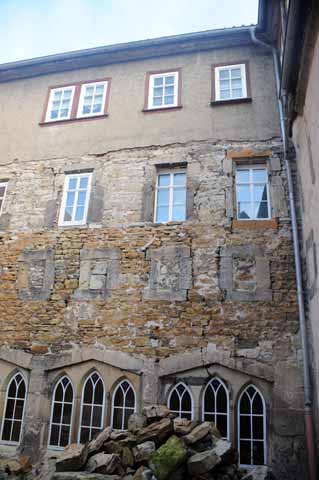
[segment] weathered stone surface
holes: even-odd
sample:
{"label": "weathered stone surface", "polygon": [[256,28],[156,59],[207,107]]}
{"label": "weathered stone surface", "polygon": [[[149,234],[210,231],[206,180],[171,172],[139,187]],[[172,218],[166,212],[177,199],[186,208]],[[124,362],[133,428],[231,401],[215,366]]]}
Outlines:
{"label": "weathered stone surface", "polygon": [[215,438],[217,439],[214,439],[214,445],[213,449],[217,456],[221,457],[222,459],[226,458],[227,455],[231,453],[232,449],[232,446],[230,442],[223,440],[219,438]]}
{"label": "weathered stone surface", "polygon": [[154,421],[159,420],[168,416],[169,416],[169,409],[164,405],[153,405],[143,408],[142,413],[146,417],[148,422],[150,423]]}
{"label": "weathered stone surface", "polygon": [[152,474],[152,472],[147,468],[143,466],[142,466],[138,468],[133,477],[133,480],[151,480]]}
{"label": "weathered stone surface", "polygon": [[269,472],[269,470],[267,466],[257,466],[246,475],[241,479],[243,480],[267,480]]}
{"label": "weathered stone surface", "polygon": [[100,450],[104,443],[106,441],[109,439],[112,431],[112,427],[107,427],[101,432],[92,440],[90,442],[88,445],[88,455],[90,456],[92,453],[97,452]]}
{"label": "weathered stone surface", "polygon": [[53,480],[80,480],[84,479],[85,480],[121,480],[121,477],[117,475],[106,475],[97,473],[79,472],[60,472],[58,473],[54,473],[52,479]]}
{"label": "weathered stone surface", "polygon": [[198,453],[190,457],[187,463],[188,472],[192,475],[196,475],[203,474],[211,470],[220,463],[221,459],[213,450],[210,450]]}
{"label": "weathered stone surface", "polygon": [[56,469],[58,472],[67,471],[74,471],[79,470],[83,467],[86,462],[88,455],[87,445],[76,444],[72,444],[68,447],[67,447],[58,459],[56,463]]}
{"label": "weathered stone surface", "polygon": [[138,445],[133,449],[133,453],[134,459],[136,463],[141,463],[148,462],[155,450],[155,442],[151,441],[147,441]]}
{"label": "weathered stone surface", "polygon": [[126,446],[124,446],[121,453],[121,461],[124,468],[131,467],[133,467],[134,463],[134,458],[132,453],[130,449]]}
{"label": "weathered stone surface", "polygon": [[183,464],[186,459],[187,455],[187,451],[184,444],[182,440],[177,437],[173,435],[169,439],[166,443],[161,446],[156,452],[154,452],[151,458],[150,465],[155,474],[157,480],[165,480],[182,464]]}
{"label": "weathered stone surface", "polygon": [[202,440],[203,439],[210,433],[211,433],[217,436],[221,436],[220,435],[214,424],[209,422],[204,422],[194,428],[189,434],[182,438],[185,440],[186,444],[191,445]]}
{"label": "weathered stone surface", "polygon": [[134,433],[147,425],[147,421],[146,416],[135,413],[130,416],[128,422],[128,430],[129,432]]}
{"label": "weathered stone surface", "polygon": [[120,460],[120,456],[115,454],[98,453],[89,458],[85,468],[89,473],[96,472],[110,474],[114,473],[121,464]]}
{"label": "weathered stone surface", "polygon": [[159,442],[168,437],[172,430],[172,422],[169,418],[165,418],[148,426],[143,428],[138,434],[137,439],[138,443],[142,443],[148,441],[155,441],[155,443]]}
{"label": "weathered stone surface", "polygon": [[174,432],[178,435],[187,435],[193,430],[195,426],[194,422],[185,418],[182,418],[178,417],[173,419],[173,426]]}

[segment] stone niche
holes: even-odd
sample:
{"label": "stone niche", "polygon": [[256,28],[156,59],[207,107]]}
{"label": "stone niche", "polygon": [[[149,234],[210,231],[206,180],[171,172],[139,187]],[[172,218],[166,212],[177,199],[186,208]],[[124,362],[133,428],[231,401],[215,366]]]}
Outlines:
{"label": "stone niche", "polygon": [[47,300],[49,297],[54,285],[54,255],[53,250],[46,249],[44,250],[29,250],[22,253],[18,259],[18,263],[17,286],[20,298],[24,300]]}
{"label": "stone niche", "polygon": [[87,300],[94,298],[107,298],[111,293],[112,289],[117,288],[120,268],[121,251],[117,248],[95,249],[85,249],[80,250],[80,269],[79,288],[75,291],[74,296],[76,299]]}
{"label": "stone niche", "polygon": [[262,248],[257,246],[229,246],[221,248],[220,274],[219,281],[221,289],[225,290],[227,299],[238,301],[272,301],[272,293],[270,281],[270,271],[269,260],[266,256]]}
{"label": "stone niche", "polygon": [[167,246],[154,250],[147,251],[147,260],[151,261],[150,270],[149,286],[144,290],[144,298],[157,300],[156,299],[172,301],[185,301],[187,298],[187,291],[192,287],[192,267],[190,253],[190,248],[186,246]]}

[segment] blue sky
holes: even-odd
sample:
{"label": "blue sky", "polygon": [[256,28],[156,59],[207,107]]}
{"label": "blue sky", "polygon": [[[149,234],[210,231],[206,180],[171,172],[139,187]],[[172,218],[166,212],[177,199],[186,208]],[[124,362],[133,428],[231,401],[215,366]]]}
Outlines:
{"label": "blue sky", "polygon": [[0,0],[0,36],[1,40],[0,63],[104,45],[210,29],[253,24],[257,21],[258,0]]}

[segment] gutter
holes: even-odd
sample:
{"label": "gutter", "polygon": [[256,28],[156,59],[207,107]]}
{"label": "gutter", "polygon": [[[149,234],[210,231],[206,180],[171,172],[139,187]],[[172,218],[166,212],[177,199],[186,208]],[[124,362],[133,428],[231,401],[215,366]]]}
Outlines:
{"label": "gutter", "polygon": [[[306,439],[308,454],[308,464],[309,480],[318,480],[317,473],[317,461],[314,428],[314,421],[312,399],[312,391],[310,377],[310,368],[309,351],[306,326],[304,297],[302,279],[301,259],[299,247],[299,237],[294,195],[294,189],[290,162],[289,160],[287,134],[287,121],[286,112],[287,107],[286,94],[281,95],[280,73],[280,66],[276,47],[261,40],[256,37],[256,26],[250,29],[252,41],[256,44],[271,50],[273,57],[277,97],[280,121],[280,126],[284,152],[284,160],[288,183],[290,209],[295,263],[299,320],[303,362],[304,392],[304,406],[305,428]],[[294,54],[292,41],[295,37],[294,31],[289,31],[289,36],[286,41],[285,48],[290,48],[291,50],[287,56],[292,60]],[[300,0],[296,2],[289,2],[292,4],[299,4]],[[288,79],[288,72],[285,79],[285,86]],[[297,21],[293,22],[295,29],[297,26]]]}

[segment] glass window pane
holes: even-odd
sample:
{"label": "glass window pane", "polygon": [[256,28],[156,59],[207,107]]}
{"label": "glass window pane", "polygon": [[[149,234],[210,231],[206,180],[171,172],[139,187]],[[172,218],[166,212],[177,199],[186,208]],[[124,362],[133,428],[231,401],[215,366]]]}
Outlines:
{"label": "glass window pane", "polygon": [[10,441],[10,437],[11,429],[12,422],[9,420],[4,420],[3,426],[2,439],[3,440]]}
{"label": "glass window pane", "polygon": [[262,182],[267,183],[267,173],[266,169],[262,168],[264,169],[254,169],[252,170],[253,180],[255,182]]}
{"label": "glass window pane", "polygon": [[264,443],[262,442],[253,442],[253,464],[256,465],[262,465],[265,463],[264,460]]}
{"label": "glass window pane", "polygon": [[14,399],[10,399],[8,398],[6,406],[5,414],[5,418],[9,419],[13,418],[14,412],[14,405],[15,401]]}
{"label": "glass window pane", "polygon": [[121,388],[119,387],[116,391],[114,398],[114,405],[117,406],[123,406],[124,399],[123,398],[123,392]]}
{"label": "glass window pane", "polygon": [[69,384],[66,389],[65,392],[65,401],[67,402],[71,402],[72,404],[73,400],[73,390],[71,384]]}
{"label": "glass window pane", "polygon": [[94,406],[93,409],[92,426],[96,427],[100,427],[101,426],[102,418],[102,407],[100,406]]}
{"label": "glass window pane", "polygon": [[14,377],[11,381],[8,391],[8,397],[12,397],[12,398],[16,397],[17,389],[17,387],[16,382]]}
{"label": "glass window pane", "polygon": [[94,92],[94,86],[87,86],[85,92],[85,96],[92,96]]}
{"label": "glass window pane", "polygon": [[129,407],[134,408],[135,404],[135,395],[133,389],[130,387],[126,394],[126,407]]}
{"label": "glass window pane", "polygon": [[213,414],[205,413],[204,418],[205,421],[214,422],[215,424],[215,415]]}
{"label": "glass window pane", "polygon": [[56,90],[54,93],[54,101],[59,101],[61,99],[62,95],[62,90]]}
{"label": "glass window pane", "polygon": [[61,422],[62,404],[63,403],[54,403],[53,413],[52,420],[53,423],[59,423]]}
{"label": "glass window pane", "polygon": [[241,87],[240,89],[232,89],[232,96],[235,98],[241,98],[243,95]]}
{"label": "glass window pane", "polygon": [[69,438],[70,428],[68,425],[63,425],[61,428],[60,446],[63,447],[67,446],[69,442]]}
{"label": "glass window pane", "polygon": [[220,93],[220,99],[224,100],[225,99],[229,99],[230,97],[230,90],[221,90]]}
{"label": "glass window pane", "polygon": [[122,429],[122,422],[123,410],[118,408],[114,408],[113,411],[113,428],[116,429]]}
{"label": "glass window pane", "polygon": [[229,80],[221,80],[220,83],[220,89],[223,90],[228,90],[230,88],[229,84]]}
{"label": "glass window pane", "polygon": [[185,207],[186,201],[186,190],[184,189],[174,189],[173,198],[173,202],[175,206],[180,205],[184,205]]}
{"label": "glass window pane", "polygon": [[78,188],[83,189],[87,189],[88,185],[88,177],[80,177],[80,187]]}
{"label": "glass window pane", "polygon": [[163,189],[159,189],[157,193],[157,202],[158,206],[168,206],[169,204],[169,189],[165,189],[167,188]]}
{"label": "glass window pane", "polygon": [[134,412],[130,409],[125,409],[124,414],[124,429],[127,429],[128,427],[128,422],[129,418]]}
{"label": "glass window pane", "polygon": [[162,97],[157,97],[153,99],[153,106],[161,106],[162,104]]}
{"label": "glass window pane", "polygon": [[80,206],[76,208],[75,220],[77,221],[81,221],[84,217],[84,207]]}
{"label": "glass window pane", "polygon": [[15,418],[19,420],[21,420],[23,415],[24,401],[25,400],[16,400],[15,414]]}
{"label": "glass window pane", "polygon": [[243,219],[251,219],[252,217],[252,207],[250,203],[242,202],[238,202],[238,218]]}
{"label": "glass window pane", "polygon": [[237,184],[236,194],[237,192],[237,201],[240,202],[250,202],[251,198],[249,185],[245,186],[238,186]]}
{"label": "glass window pane", "polygon": [[232,68],[231,71],[231,76],[232,78],[236,78],[241,77],[241,69],[239,68]]}
{"label": "glass window pane", "polygon": [[75,192],[68,192],[67,194],[66,205],[71,207],[72,206],[73,206],[75,198]]}
{"label": "glass window pane", "polygon": [[251,442],[249,441],[240,441],[240,463],[245,465],[250,465],[251,463]]}
{"label": "glass window pane", "polygon": [[85,387],[83,401],[85,403],[92,403],[93,401],[93,387],[92,382],[90,377],[86,382]]}
{"label": "glass window pane", "polygon": [[90,430],[91,429],[82,427],[81,429],[80,436],[80,443],[86,443],[89,439],[90,441]]}
{"label": "glass window pane", "polygon": [[90,426],[91,418],[91,411],[92,407],[89,405],[83,405],[82,416],[82,420],[81,424],[85,426]]}
{"label": "glass window pane", "polygon": [[242,86],[242,81],[239,77],[239,79],[233,79],[232,78],[231,85],[233,89],[236,88],[240,88],[241,90]]}
{"label": "glass window pane", "polygon": [[65,403],[64,405],[63,412],[62,423],[65,424],[69,424],[71,423],[72,405],[72,404]]}
{"label": "glass window pane", "polygon": [[245,416],[240,415],[240,436],[241,438],[250,439],[251,437],[251,430],[250,421],[251,417],[249,415]]}
{"label": "glass window pane", "polygon": [[11,441],[15,442],[19,442],[21,428],[21,424],[22,425],[20,421],[14,421],[13,424],[12,432],[11,437]]}
{"label": "glass window pane", "polygon": [[100,113],[102,109],[102,105],[99,103],[95,103],[93,106],[93,113]]}
{"label": "glass window pane", "polygon": [[184,173],[175,173],[174,176],[174,185],[178,186],[182,186],[186,184],[186,173],[182,172]]}
{"label": "glass window pane", "polygon": [[215,395],[210,385],[209,385],[207,389],[206,388],[204,403],[204,408],[205,412],[215,412]]}
{"label": "glass window pane", "polygon": [[51,434],[49,443],[50,445],[59,446],[59,435],[60,427],[57,425],[52,425],[51,430]]}
{"label": "glass window pane", "polygon": [[263,421],[263,416],[255,416],[252,418],[253,426],[253,438],[255,439],[259,439],[263,440],[264,436]]}
{"label": "glass window pane", "polygon": [[157,210],[157,214],[156,221],[159,222],[165,222],[169,221],[169,208],[167,207],[158,207]]}
{"label": "glass window pane", "polygon": [[91,113],[91,106],[87,105],[89,106],[84,105],[82,110],[82,114],[87,114]]}
{"label": "glass window pane", "polygon": [[263,201],[267,201],[267,189],[266,185],[255,185],[254,188],[254,201],[257,202]]}
{"label": "glass window pane", "polygon": [[255,218],[262,219],[264,218],[265,219],[269,218],[268,205],[268,203],[266,202],[262,202],[254,204],[254,208]]}
{"label": "glass window pane", "polygon": [[166,87],[167,85],[171,85],[174,84],[175,80],[175,77],[173,76],[169,76],[165,77],[165,83]]}
{"label": "glass window pane", "polygon": [[77,202],[78,206],[83,206],[85,205],[86,195],[86,191],[79,191],[78,196],[78,198]]}
{"label": "glass window pane", "polygon": [[236,179],[237,183],[249,183],[249,170],[247,170],[241,169],[236,171]]}
{"label": "glass window pane", "polygon": [[154,78],[154,86],[159,86],[163,85],[163,77],[158,77]]}
{"label": "glass window pane", "polygon": [[64,220],[65,221],[71,221],[72,219],[72,207],[68,207],[65,209]]}
{"label": "glass window pane", "polygon": [[174,95],[174,86],[166,86],[165,89],[165,95]]}
{"label": "glass window pane", "polygon": [[166,105],[170,105],[174,103],[174,96],[165,96],[164,99],[164,104]]}
{"label": "glass window pane", "polygon": [[221,385],[217,393],[217,412],[221,413],[222,412],[226,413],[227,411],[227,395],[225,390],[223,386]]}
{"label": "glass window pane", "polygon": [[160,174],[158,177],[158,185],[161,186],[166,186],[170,185],[170,175],[168,174]]}
{"label": "glass window pane", "polygon": [[156,87],[158,88],[154,88],[153,93],[154,97],[161,97],[163,94],[163,87]]}
{"label": "glass window pane", "polygon": [[258,392],[257,392],[254,398],[253,403],[253,413],[256,414],[262,414],[264,413],[263,408],[263,404],[262,399]]}
{"label": "glass window pane", "polygon": [[180,418],[185,418],[189,420],[191,420],[192,417],[191,412],[182,412],[180,416],[182,417]]}
{"label": "glass window pane", "polygon": [[170,396],[169,409],[173,411],[175,410],[176,411],[180,410],[180,402],[179,397],[176,391],[174,390]]}
{"label": "glass window pane", "polygon": [[175,221],[184,221],[186,218],[186,209],[185,205],[183,206],[175,206],[173,207],[172,220]]}
{"label": "glass window pane", "polygon": [[104,84],[100,84],[96,86],[96,90],[95,91],[96,95],[103,95],[105,86]]}
{"label": "glass window pane", "polygon": [[240,405],[240,413],[243,413],[247,414],[251,413],[250,400],[246,392],[242,395]]}
{"label": "glass window pane", "polygon": [[229,79],[229,69],[223,69],[225,70],[220,70],[219,73],[220,80],[227,79]]}
{"label": "glass window pane", "polygon": [[76,189],[77,183],[77,178],[71,177],[69,179],[68,186],[68,190],[71,190]]}
{"label": "glass window pane", "polygon": [[185,391],[185,392],[182,399],[182,410],[187,411],[191,411],[192,406],[191,403],[191,399],[190,395],[188,391]]}
{"label": "glass window pane", "polygon": [[68,109],[62,109],[60,112],[60,117],[63,118],[67,117],[68,115]]}
{"label": "glass window pane", "polygon": [[99,405],[103,405],[104,397],[104,388],[101,379],[99,379],[97,383],[96,383],[94,395],[94,403]]}
{"label": "glass window pane", "polygon": [[222,437],[226,438],[228,437],[227,420],[227,415],[217,415],[216,418],[216,425],[218,429],[222,436]]}

